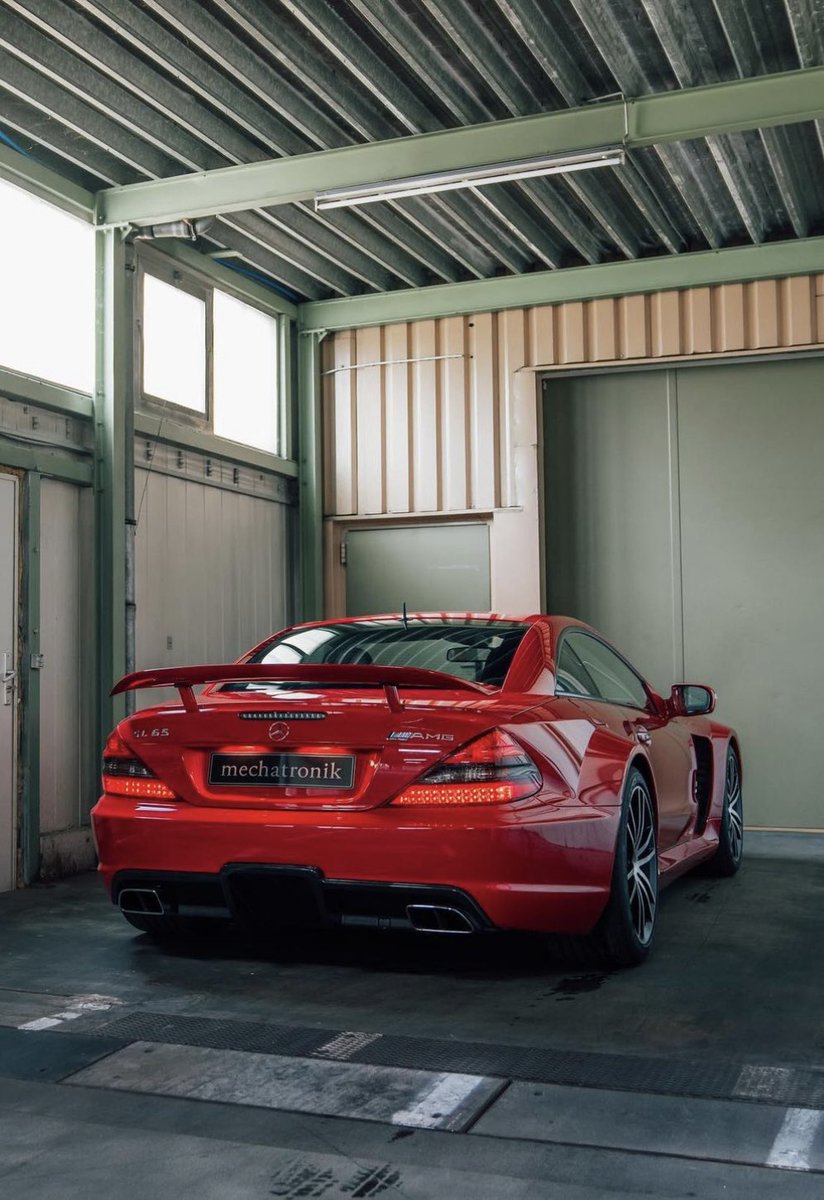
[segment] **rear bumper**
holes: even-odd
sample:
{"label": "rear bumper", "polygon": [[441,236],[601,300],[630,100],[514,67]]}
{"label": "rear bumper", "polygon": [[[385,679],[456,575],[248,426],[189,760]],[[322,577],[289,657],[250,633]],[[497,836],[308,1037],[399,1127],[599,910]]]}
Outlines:
{"label": "rear bumper", "polygon": [[[587,933],[595,926],[608,900],[619,812],[576,806],[534,806],[527,811],[497,809],[469,815],[384,809],[356,812],[297,812],[198,807],[182,803],[155,804],[104,795],[92,815],[103,879],[115,903],[123,886],[157,888],[166,911],[254,920],[264,916],[282,924],[312,926],[359,924],[390,928],[410,926],[408,906],[418,904],[456,908],[476,930],[490,928],[544,932]],[[290,895],[285,879],[296,883]]]}

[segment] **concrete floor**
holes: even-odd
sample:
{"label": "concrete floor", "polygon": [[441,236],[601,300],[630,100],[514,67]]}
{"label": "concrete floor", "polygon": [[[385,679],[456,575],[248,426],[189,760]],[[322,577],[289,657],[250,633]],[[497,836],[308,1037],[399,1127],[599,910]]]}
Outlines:
{"label": "concrete floor", "polygon": [[[824,1195],[824,1054],[822,925],[824,909],[824,836],[750,835],[745,866],[733,881],[689,876],[665,892],[655,952],[643,968],[612,974],[550,956],[539,941],[513,938],[451,939],[364,934],[282,939],[272,946],[228,936],[172,950],[159,948],[117,916],[94,875],[0,896],[0,1189],[20,1200],[114,1193],[120,1200],[174,1193],[211,1197],[460,1197],[512,1196],[811,1197]],[[416,1102],[424,1094],[452,1097],[441,1106]]]}

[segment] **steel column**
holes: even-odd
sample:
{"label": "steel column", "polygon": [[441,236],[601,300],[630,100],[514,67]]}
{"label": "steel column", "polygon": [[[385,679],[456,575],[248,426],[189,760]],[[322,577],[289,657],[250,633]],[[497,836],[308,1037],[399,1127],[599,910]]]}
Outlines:
{"label": "steel column", "polygon": [[23,489],[23,553],[24,557],[23,584],[23,642],[21,652],[21,697],[22,727],[21,750],[21,866],[23,883],[30,884],[38,878],[40,869],[40,675],[38,656],[40,652],[40,495],[41,475],[34,470],[26,474]]}
{"label": "steel column", "polygon": [[301,580],[301,619],[308,620],[321,617],[323,613],[322,490],[321,407],[321,384],[319,347],[324,335],[317,331],[300,335],[298,341],[298,384],[297,391],[299,446],[299,533]]}
{"label": "steel column", "polygon": [[133,337],[134,250],[118,232],[98,232],[96,239],[96,319],[97,365],[95,410],[97,559],[98,701],[98,734],[101,744],[112,727],[127,711],[122,697],[111,698],[109,694],[114,682],[127,671],[127,563],[133,554],[129,546],[135,533],[128,507],[134,468]]}

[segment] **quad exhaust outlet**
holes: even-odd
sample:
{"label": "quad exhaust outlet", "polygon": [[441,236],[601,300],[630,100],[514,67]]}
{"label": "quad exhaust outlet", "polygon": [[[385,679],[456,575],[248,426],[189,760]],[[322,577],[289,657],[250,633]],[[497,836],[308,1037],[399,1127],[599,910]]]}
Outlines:
{"label": "quad exhaust outlet", "polygon": [[456,934],[470,934],[474,932],[474,927],[467,917],[459,910],[452,907],[423,904],[413,904],[407,906],[406,910],[409,921],[415,929],[422,932]]}
{"label": "quad exhaust outlet", "polygon": [[131,888],[125,888],[119,893],[118,904],[121,912],[138,915],[164,915],[165,910],[159,895],[155,889]]}

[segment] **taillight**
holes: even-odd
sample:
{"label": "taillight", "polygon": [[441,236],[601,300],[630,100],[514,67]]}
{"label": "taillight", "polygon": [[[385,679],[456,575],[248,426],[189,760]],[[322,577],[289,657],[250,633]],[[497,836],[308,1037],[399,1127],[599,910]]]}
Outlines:
{"label": "taillight", "polygon": [[431,769],[416,783],[406,788],[391,803],[395,805],[414,806],[430,805],[449,806],[505,803],[523,799],[536,793],[542,784],[539,770],[519,744],[504,731],[496,729],[470,742]]}
{"label": "taillight", "polygon": [[164,783],[133,753],[116,732],[109,736],[104,750],[102,771],[103,779],[103,789],[106,794],[148,799],[176,799],[175,793]]}

